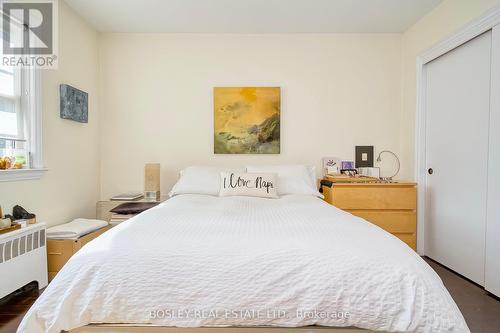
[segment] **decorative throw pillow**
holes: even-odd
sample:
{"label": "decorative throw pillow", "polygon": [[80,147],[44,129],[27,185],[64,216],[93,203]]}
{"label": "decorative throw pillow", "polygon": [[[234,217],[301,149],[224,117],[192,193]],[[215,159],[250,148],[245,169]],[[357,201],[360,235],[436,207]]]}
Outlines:
{"label": "decorative throw pillow", "polygon": [[270,173],[233,173],[221,172],[221,179],[220,196],[248,196],[268,198],[278,198],[277,192],[276,179],[277,178],[276,174]]}
{"label": "decorative throw pillow", "polygon": [[277,174],[277,191],[278,195],[298,194],[303,195],[311,195],[319,197],[322,197],[317,188],[315,177],[315,168],[302,165],[260,165],[258,166],[247,166],[247,172],[256,173],[273,173]]}

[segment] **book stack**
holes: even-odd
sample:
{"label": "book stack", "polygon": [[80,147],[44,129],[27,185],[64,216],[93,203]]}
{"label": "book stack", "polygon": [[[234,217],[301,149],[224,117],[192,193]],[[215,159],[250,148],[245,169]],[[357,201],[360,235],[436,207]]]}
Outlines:
{"label": "book stack", "polygon": [[110,219],[110,223],[113,227],[114,226],[129,219],[133,217],[138,214],[126,214],[112,213]]}
{"label": "book stack", "polygon": [[117,195],[114,196],[109,199],[112,201],[131,201],[138,200],[143,198],[143,194],[141,193],[133,192],[131,193],[125,193]]}

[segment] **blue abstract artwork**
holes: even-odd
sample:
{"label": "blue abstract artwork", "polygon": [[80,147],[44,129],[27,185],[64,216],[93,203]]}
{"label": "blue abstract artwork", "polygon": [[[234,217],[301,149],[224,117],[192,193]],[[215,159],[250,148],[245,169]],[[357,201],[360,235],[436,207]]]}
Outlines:
{"label": "blue abstract artwork", "polygon": [[82,123],[88,123],[88,93],[85,92],[66,84],[60,84],[60,117],[64,119],[68,119]]}

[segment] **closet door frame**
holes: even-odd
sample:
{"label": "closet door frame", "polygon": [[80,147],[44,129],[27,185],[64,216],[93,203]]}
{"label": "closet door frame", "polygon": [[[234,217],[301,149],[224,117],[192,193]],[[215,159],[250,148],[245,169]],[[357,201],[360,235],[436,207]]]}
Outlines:
{"label": "closet door frame", "polygon": [[[418,201],[417,232],[417,252],[421,255],[425,255],[425,224],[427,219],[426,208],[428,205],[426,192],[427,176],[426,145],[426,99],[427,81],[426,64],[491,29],[493,45],[500,39],[500,28],[493,28],[500,24],[500,5],[497,5],[466,25],[456,32],[432,47],[417,58],[417,100],[415,142],[415,152],[416,156],[415,175],[419,186],[417,191]],[[500,103],[492,92],[490,99],[490,120],[494,120],[491,114],[500,114]],[[500,91],[500,80],[492,80],[491,91]],[[500,68],[500,58],[492,58],[492,68],[496,69]],[[491,145],[492,135],[490,131],[490,143]],[[488,217],[494,217],[488,211]],[[498,115],[495,119],[500,119]],[[490,128],[494,125],[490,124]]]}

